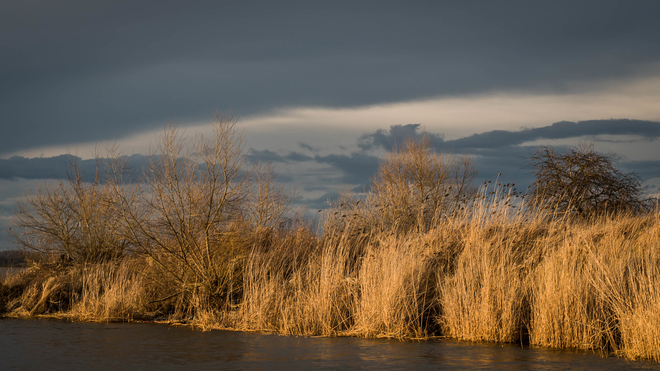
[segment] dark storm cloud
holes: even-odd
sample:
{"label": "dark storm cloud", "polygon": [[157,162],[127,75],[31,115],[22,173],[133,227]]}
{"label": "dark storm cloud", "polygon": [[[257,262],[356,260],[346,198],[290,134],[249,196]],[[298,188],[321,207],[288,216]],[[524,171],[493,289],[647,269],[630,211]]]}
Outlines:
{"label": "dark storm cloud", "polygon": [[95,164],[93,160],[80,161],[80,159],[66,155],[47,158],[35,158],[29,159],[18,156],[15,156],[9,159],[0,159],[0,179],[12,179],[16,178],[31,179],[50,179],[65,178],[72,162],[77,160],[86,173],[94,174]]}
{"label": "dark storm cloud", "polygon": [[422,124],[408,124],[404,125],[392,125],[389,130],[378,129],[372,133],[365,134],[358,138],[358,147],[365,151],[380,147],[391,151],[396,145],[401,145],[410,139],[418,139],[424,136],[430,141],[433,146],[440,146],[444,143],[444,139],[442,135],[424,132],[420,130]]}
{"label": "dark storm cloud", "polygon": [[311,152],[317,152],[318,150],[308,144],[301,142],[297,144],[302,148]]}
{"label": "dark storm cloud", "polygon": [[[274,152],[267,150],[262,151],[251,149],[248,155],[248,160],[253,163],[261,162],[264,163],[283,163],[306,162],[313,162],[320,164],[329,165],[338,170],[343,174],[342,181],[353,184],[367,184],[369,180],[375,172],[378,166],[379,158],[364,152],[354,152],[349,155],[343,154],[332,154],[323,156],[317,155],[313,157],[308,156],[295,152],[290,152],[286,155],[280,155]],[[313,189],[320,189],[318,185],[313,185]]]}
{"label": "dark storm cloud", "polygon": [[660,177],[660,160],[649,160],[645,161],[627,161],[621,163],[621,167],[628,171],[633,171],[639,175],[643,179],[648,179],[653,178]]}
{"label": "dark storm cloud", "polygon": [[421,132],[419,124],[397,125],[391,126],[389,130],[380,129],[373,132],[365,134],[358,139],[358,146],[364,150],[368,150],[379,147],[389,150],[393,149],[395,144],[400,144],[409,139],[418,139],[424,134],[432,146],[440,150],[464,150],[494,148],[514,146],[541,139],[565,139],[585,136],[608,135],[631,135],[640,136],[650,140],[660,139],[660,122],[622,119],[612,119],[610,120],[594,120],[575,122],[561,121],[545,127],[526,129],[516,131],[496,130],[476,134],[454,140],[444,141],[442,135]]}
{"label": "dark storm cloud", "polygon": [[333,154],[325,156],[315,156],[315,161],[319,163],[328,164],[342,171],[345,174],[343,180],[348,183],[357,184],[367,184],[369,180],[375,173],[378,167],[379,161],[379,157],[358,152],[354,152],[349,155],[339,154]]}
{"label": "dark storm cloud", "polygon": [[267,150],[260,151],[260,150],[251,149],[247,157],[248,161],[255,163],[269,163],[286,162],[285,158],[274,152]]}
{"label": "dark storm cloud", "polygon": [[[79,157],[67,155],[58,156],[46,158],[27,158],[16,156],[6,159],[0,159],[0,179],[5,179],[9,180],[18,178],[25,179],[66,179],[71,172],[72,166],[75,164],[84,176],[89,180],[93,178],[97,169],[97,162],[93,159],[83,160]],[[137,176],[141,168],[147,163],[148,157],[140,155],[133,155],[126,158],[129,170],[138,170],[137,172],[131,171],[132,176]],[[103,170],[103,165],[99,162],[99,170]]]}
{"label": "dark storm cloud", "polygon": [[290,161],[301,162],[308,161],[312,159],[311,157],[305,155],[298,152],[292,151],[286,156],[286,159]]}
{"label": "dark storm cloud", "polygon": [[255,163],[273,163],[300,162],[311,161],[315,158],[293,151],[289,152],[287,155],[283,156],[276,153],[272,151],[266,150],[259,150],[251,149],[247,157],[248,161]]}
{"label": "dark storm cloud", "polygon": [[453,147],[457,149],[478,148],[492,148],[515,145],[519,145],[523,143],[540,139],[564,139],[584,136],[607,135],[632,135],[643,136],[649,139],[656,139],[660,137],[660,122],[620,119],[611,120],[595,120],[575,122],[564,121],[555,123],[549,126],[531,129],[524,129],[517,131],[496,130],[474,135],[468,137],[446,142],[445,146]]}
{"label": "dark storm cloud", "polygon": [[171,121],[207,119],[214,108],[234,109],[243,116],[276,107],[308,105],[342,107],[508,89],[564,91],[565,83],[631,76],[660,59],[660,24],[657,20],[660,3],[655,1],[624,2],[611,0],[534,2],[527,1],[419,2],[366,2],[252,1],[230,2],[196,1],[64,1],[53,2],[3,1],[0,18],[0,96],[1,154],[36,146],[118,138]]}

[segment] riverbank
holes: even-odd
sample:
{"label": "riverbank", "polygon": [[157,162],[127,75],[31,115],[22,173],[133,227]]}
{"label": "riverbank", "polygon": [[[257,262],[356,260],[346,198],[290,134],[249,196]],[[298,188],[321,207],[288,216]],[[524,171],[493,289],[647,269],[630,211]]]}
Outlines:
{"label": "riverbank", "polygon": [[632,359],[660,360],[660,223],[656,215],[605,217],[579,222],[545,221],[538,218],[501,218],[485,223],[448,222],[427,232],[391,233],[358,233],[347,227],[345,232],[318,237],[302,226],[283,234],[262,234],[244,242],[245,253],[231,256],[232,267],[225,272],[223,286],[232,289],[205,294],[195,288],[194,279],[186,282],[190,289],[182,292],[149,256],[134,254],[99,264],[75,264],[65,261],[43,261],[3,280],[0,308],[9,317],[52,315],[79,321],[124,321],[157,319],[188,324],[204,329],[233,329],[293,335],[380,337],[407,339],[437,336],[466,341],[520,343],[547,347],[586,349]]}

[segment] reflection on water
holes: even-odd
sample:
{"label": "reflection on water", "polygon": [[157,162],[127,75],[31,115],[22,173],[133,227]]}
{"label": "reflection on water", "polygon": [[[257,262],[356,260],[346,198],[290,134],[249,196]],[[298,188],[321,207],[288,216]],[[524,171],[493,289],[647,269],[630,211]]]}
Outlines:
{"label": "reflection on water", "polygon": [[0,319],[0,369],[48,369],[59,370],[86,369],[129,370],[156,369],[160,370],[177,369],[201,370],[206,369],[355,369],[521,369],[657,369],[657,364],[649,362],[632,362],[615,358],[605,358],[584,352],[575,352],[541,349],[525,349],[512,345],[471,344],[446,341],[408,342],[352,338],[326,338],[292,337],[225,331],[200,332],[186,328],[152,324],[106,324],[72,323],[54,320],[30,320]]}

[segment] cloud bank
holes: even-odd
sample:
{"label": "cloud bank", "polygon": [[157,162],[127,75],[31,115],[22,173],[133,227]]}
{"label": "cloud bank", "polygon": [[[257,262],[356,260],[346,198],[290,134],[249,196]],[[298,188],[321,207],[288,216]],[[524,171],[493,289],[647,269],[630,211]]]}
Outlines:
{"label": "cloud bank", "polygon": [[[52,2],[4,2],[0,14],[0,120],[3,131],[0,141],[2,156],[32,148],[116,139],[158,128],[174,118],[187,123],[204,121],[214,107],[236,109],[246,116],[262,115],[286,107],[350,108],[447,98],[493,95],[502,92],[524,96],[568,95],[588,105],[593,92],[617,92],[610,86],[649,79],[660,74],[660,25],[657,21],[660,5],[657,1],[626,2],[607,0],[532,2],[526,1],[416,2],[412,4],[392,1],[367,2],[335,1],[328,3],[294,1],[215,2],[201,1],[186,2],[153,0],[80,2],[76,0]],[[592,118],[623,117],[660,120],[660,116],[643,118],[637,97],[625,95],[613,105],[629,107],[630,112],[589,111]],[[535,113],[544,122],[587,119],[573,116],[549,118]],[[513,116],[525,107],[512,107]]]}
{"label": "cloud bank", "polygon": [[[648,160],[631,160],[619,151],[623,158],[619,166],[625,171],[635,171],[645,182],[646,192],[655,193],[660,183],[660,149],[655,142],[660,138],[660,122],[644,120],[612,119],[608,120],[592,120],[573,122],[563,121],[540,127],[515,130],[491,130],[447,141],[442,133],[425,132],[421,124],[392,125],[389,129],[376,129],[354,136],[352,149],[335,147],[333,153],[327,153],[327,147],[321,151],[316,147],[303,142],[297,142],[296,146],[299,150],[286,150],[250,149],[246,158],[253,163],[274,163],[280,174],[279,181],[297,189],[300,196],[298,204],[314,209],[327,207],[327,201],[338,196],[341,186],[357,192],[368,190],[382,154],[409,139],[417,139],[425,134],[437,151],[471,154],[475,159],[480,171],[479,180],[494,179],[500,171],[504,180],[518,184],[523,188],[534,180],[525,158],[538,147],[529,143],[547,140],[595,140],[597,150],[605,152],[613,145],[619,143],[625,148],[641,146],[645,143],[650,143],[655,152],[648,154]],[[17,156],[7,159],[0,159],[0,226],[8,226],[17,200],[20,195],[16,190],[33,188],[45,179],[61,179],[66,177],[66,172],[71,160],[77,160],[86,174],[94,174],[96,164],[94,160],[62,155],[48,158],[26,158]],[[146,163],[147,157],[143,155],[133,155],[128,160],[137,170]],[[616,141],[621,137],[625,137],[626,141]]]}

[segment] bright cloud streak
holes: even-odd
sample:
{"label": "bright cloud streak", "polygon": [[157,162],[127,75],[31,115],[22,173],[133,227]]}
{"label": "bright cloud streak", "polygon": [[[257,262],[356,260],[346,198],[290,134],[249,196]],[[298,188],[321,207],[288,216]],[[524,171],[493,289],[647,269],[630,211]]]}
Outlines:
{"label": "bright cloud streak", "polygon": [[[652,78],[625,82],[601,84],[569,94],[528,94],[496,93],[488,95],[430,99],[419,101],[348,108],[301,107],[279,109],[262,115],[240,118],[239,125],[246,130],[249,147],[261,149],[273,149],[294,148],[301,142],[322,148],[341,145],[348,146],[353,145],[356,136],[367,131],[401,124],[418,123],[423,125],[427,131],[444,134],[447,141],[480,132],[498,129],[505,130],[543,126],[560,121],[572,121],[619,118],[660,121],[660,76]],[[84,158],[89,158],[97,145],[104,146],[105,142],[72,144],[65,146],[42,147],[15,152],[8,156],[18,155],[26,157],[53,156],[65,153],[73,153]],[[160,130],[129,136],[118,141],[127,154],[146,153]],[[188,134],[207,131],[206,122],[181,125]]]}

